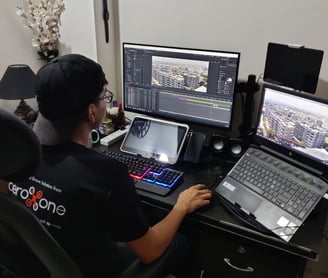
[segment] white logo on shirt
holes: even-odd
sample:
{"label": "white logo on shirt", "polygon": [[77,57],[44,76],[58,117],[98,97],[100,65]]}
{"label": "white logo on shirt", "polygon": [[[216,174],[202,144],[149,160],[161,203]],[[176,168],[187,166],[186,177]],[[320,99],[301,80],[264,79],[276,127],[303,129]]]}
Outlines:
{"label": "white logo on shirt", "polygon": [[43,191],[41,190],[36,191],[34,186],[30,186],[28,189],[22,188],[18,186],[12,182],[9,182],[8,187],[9,191],[13,193],[15,196],[20,198],[25,201],[25,205],[28,207],[32,207],[33,210],[36,211],[40,209],[46,210],[54,214],[61,216],[65,215],[66,211],[66,209],[63,205],[59,205],[54,202],[47,199],[43,197]]}

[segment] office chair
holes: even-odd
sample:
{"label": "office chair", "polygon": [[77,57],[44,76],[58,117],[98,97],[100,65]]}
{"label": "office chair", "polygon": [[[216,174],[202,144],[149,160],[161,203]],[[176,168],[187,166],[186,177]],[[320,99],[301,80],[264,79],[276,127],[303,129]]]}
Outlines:
{"label": "office chair", "polygon": [[[48,277],[77,278],[82,276],[78,268],[65,252],[48,232],[34,215],[23,205],[3,192],[0,195],[0,277],[31,277],[35,275],[41,276],[47,273]],[[22,121],[14,115],[0,109],[0,179],[7,181],[18,181],[29,177],[36,169],[41,158],[42,153],[40,144],[38,139],[32,130]],[[39,265],[37,269],[30,265],[31,260]]]}
{"label": "office chair", "polygon": [[[22,204],[12,197],[1,191],[1,182],[8,181],[17,181],[25,179],[32,175],[36,169],[42,156],[42,152],[39,140],[30,127],[14,115],[0,109],[0,225],[0,278],[32,278],[40,277],[44,278],[48,277],[55,278],[79,278],[84,277],[76,265],[62,248],[44,227],[33,213]],[[155,277],[156,269],[160,268],[160,260],[154,263],[151,267],[147,267],[139,262],[139,260],[134,260],[123,272],[118,278],[146,278]]]}

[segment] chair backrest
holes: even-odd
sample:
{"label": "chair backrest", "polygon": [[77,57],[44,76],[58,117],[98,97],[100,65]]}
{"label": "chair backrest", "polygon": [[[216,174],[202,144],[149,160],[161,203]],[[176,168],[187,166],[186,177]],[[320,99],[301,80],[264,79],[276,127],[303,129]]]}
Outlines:
{"label": "chair backrest", "polygon": [[0,178],[13,181],[25,179],[33,173],[37,166],[41,158],[41,147],[38,138],[27,124],[14,115],[0,109],[0,151],[1,155],[0,160]]}
{"label": "chair backrest", "polygon": [[[0,237],[11,237],[9,238],[0,238],[0,242],[5,243],[12,240],[24,242],[23,246],[30,250],[25,253],[32,252],[43,265],[49,274],[49,277],[68,278],[83,277],[75,264],[29,209],[5,193],[0,193]],[[39,164],[42,154],[40,143],[33,131],[21,120],[14,115],[0,109],[0,179],[8,181],[18,181],[26,178],[33,174]],[[8,267],[4,265],[1,256],[0,266],[8,270],[8,273],[15,273],[15,269],[7,269]]]}
{"label": "chair backrest", "polygon": [[[34,215],[24,206],[6,194],[0,192],[0,222],[5,228],[15,232],[15,235],[22,239],[31,250],[42,263],[50,274],[50,277],[67,278],[75,278],[82,277],[78,268],[56,241],[48,232]],[[23,247],[25,245],[19,245]]]}
{"label": "chair backrest", "polygon": [[[44,278],[48,277],[55,278],[81,278],[82,274],[76,265],[41,223],[35,215],[26,207],[15,199],[5,193],[0,192],[0,278],[6,278],[10,277],[21,278]],[[42,156],[42,151],[39,140],[31,128],[14,115],[0,109],[0,180],[13,181],[17,181],[25,179],[32,175],[37,168]],[[135,260],[120,274],[119,278],[149,278],[158,277],[155,270],[160,268],[161,261],[159,260],[150,267],[146,267],[137,260]],[[15,254],[7,260],[8,250],[10,251],[14,249],[10,255]],[[29,265],[30,261],[34,264]],[[14,264],[18,261],[17,265]]]}

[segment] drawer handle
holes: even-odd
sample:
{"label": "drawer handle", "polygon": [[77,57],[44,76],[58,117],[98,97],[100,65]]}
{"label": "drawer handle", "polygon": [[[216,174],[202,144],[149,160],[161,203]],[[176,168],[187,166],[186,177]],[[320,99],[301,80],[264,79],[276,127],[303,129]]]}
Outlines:
{"label": "drawer handle", "polygon": [[236,270],[244,272],[254,272],[254,268],[253,268],[249,266],[246,268],[242,268],[235,266],[232,264],[231,265],[230,259],[226,258],[224,258],[224,261],[231,267]]}

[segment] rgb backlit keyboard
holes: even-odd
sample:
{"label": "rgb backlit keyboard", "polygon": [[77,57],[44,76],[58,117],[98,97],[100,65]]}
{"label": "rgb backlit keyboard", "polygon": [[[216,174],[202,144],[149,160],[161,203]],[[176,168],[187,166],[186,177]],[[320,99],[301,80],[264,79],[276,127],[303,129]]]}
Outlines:
{"label": "rgb backlit keyboard", "polygon": [[102,151],[101,153],[109,157],[117,160],[123,163],[128,167],[130,176],[134,179],[136,188],[140,189],[161,195],[166,195],[181,181],[183,176],[183,172],[173,169],[167,167],[167,165],[157,162],[153,160],[127,154],[108,151]]}

